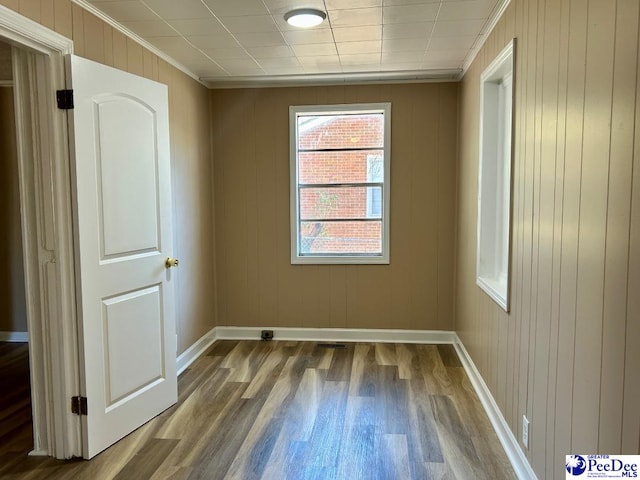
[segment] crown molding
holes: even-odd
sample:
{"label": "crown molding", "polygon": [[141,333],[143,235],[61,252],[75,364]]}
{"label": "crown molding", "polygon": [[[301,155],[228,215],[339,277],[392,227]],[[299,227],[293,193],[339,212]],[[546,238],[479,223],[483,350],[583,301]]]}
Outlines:
{"label": "crown molding", "polygon": [[399,83],[425,83],[461,80],[512,0],[501,0],[496,6],[492,14],[487,21],[485,29],[474,46],[460,69],[421,70],[411,71],[384,72],[341,73],[293,75],[259,76],[254,77],[240,76],[218,77],[200,77],[185,66],[100,10],[86,0],[71,0],[73,2],[102,20],[204,86],[213,89],[280,87],[372,84]]}
{"label": "crown molding", "polygon": [[312,86],[373,84],[410,83],[455,82],[459,80],[461,73],[461,69],[441,69],[439,70],[426,70],[382,72],[340,73],[320,74],[241,77],[205,77],[201,79],[211,89],[253,88],[276,87],[289,87]]}
{"label": "crown molding", "polygon": [[83,8],[128,37],[135,41],[148,50],[171,65],[184,73],[199,83],[206,87],[208,86],[193,72],[185,66],[174,59],[129,29],[118,22],[108,15],[98,9],[86,0],[72,0],[72,2]]}
{"label": "crown molding", "polygon": [[459,76],[458,79],[461,80],[464,76],[488,38],[510,4],[511,0],[501,0],[496,6],[492,14],[487,21],[485,31],[480,36],[478,40],[466,58]]}

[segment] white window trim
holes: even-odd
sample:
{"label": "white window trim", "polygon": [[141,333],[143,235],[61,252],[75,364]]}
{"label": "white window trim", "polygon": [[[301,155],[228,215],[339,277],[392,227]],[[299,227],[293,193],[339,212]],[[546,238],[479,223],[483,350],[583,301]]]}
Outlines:
{"label": "white window trim", "polygon": [[[291,264],[389,264],[390,222],[390,165],[391,143],[391,103],[371,103],[366,104],[309,105],[305,106],[290,106],[289,111],[290,137],[290,182]],[[298,172],[297,149],[298,140],[297,135],[297,119],[300,114],[320,113],[325,114],[339,114],[344,112],[355,113],[384,113],[384,145],[383,149],[384,165],[384,178],[382,224],[382,255],[357,255],[313,256],[299,255],[299,221]]]}
{"label": "white window trim", "polygon": [[511,177],[513,122],[513,63],[515,44],[515,38],[502,51],[481,75],[480,92],[480,160],[478,178],[478,207],[476,284],[496,302],[504,311],[509,312],[510,271],[511,201]]}

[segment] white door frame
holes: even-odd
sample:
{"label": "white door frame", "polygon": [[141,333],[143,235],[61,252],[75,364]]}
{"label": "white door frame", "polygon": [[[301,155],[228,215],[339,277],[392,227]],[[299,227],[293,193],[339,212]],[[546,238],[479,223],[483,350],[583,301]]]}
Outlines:
{"label": "white door frame", "polygon": [[78,339],[75,292],[75,262],[69,140],[66,112],[56,108],[55,91],[66,87],[64,55],[73,53],[73,41],[0,5],[0,38],[13,45],[13,59],[22,228],[23,239],[32,396],[34,448],[30,455],[50,455],[60,459],[82,455],[79,417],[71,413],[70,399],[79,393],[79,372]]}

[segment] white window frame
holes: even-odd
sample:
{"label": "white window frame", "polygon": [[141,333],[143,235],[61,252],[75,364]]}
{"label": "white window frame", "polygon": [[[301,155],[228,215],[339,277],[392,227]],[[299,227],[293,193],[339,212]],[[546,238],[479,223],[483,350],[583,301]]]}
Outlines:
{"label": "white window frame", "polygon": [[[391,103],[371,103],[366,104],[309,105],[305,106],[289,106],[290,138],[290,206],[291,228],[291,264],[389,264],[390,199],[390,169],[391,135]],[[380,255],[330,255],[305,255],[300,253],[300,241],[299,220],[300,210],[298,182],[299,177],[298,160],[298,133],[297,129],[298,117],[304,115],[339,115],[344,113],[355,114],[382,113],[384,120],[383,160],[384,170],[382,220],[382,250]]]}
{"label": "white window frame", "polygon": [[511,177],[513,122],[513,63],[515,44],[515,38],[502,51],[481,75],[480,117],[480,158],[478,186],[477,262],[476,283],[484,291],[505,311],[509,312],[511,212]]}

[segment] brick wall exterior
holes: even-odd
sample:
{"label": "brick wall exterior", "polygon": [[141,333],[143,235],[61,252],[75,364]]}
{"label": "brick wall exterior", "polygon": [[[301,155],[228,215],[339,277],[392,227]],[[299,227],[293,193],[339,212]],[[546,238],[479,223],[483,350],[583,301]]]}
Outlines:
{"label": "brick wall exterior", "polygon": [[[306,129],[299,133],[299,149],[369,148],[382,147],[384,135],[384,122],[381,115],[348,115],[340,117],[332,117],[327,121]],[[363,253],[375,253],[381,251],[381,222],[303,222],[301,229],[302,252],[307,253],[321,252],[344,253],[354,252]],[[304,184],[355,183],[367,181],[367,158],[372,155],[381,156],[383,151],[375,149],[362,151],[322,152],[299,152],[299,182]],[[359,219],[366,218],[367,210],[367,188],[312,188],[300,190],[300,213],[302,219]]]}
{"label": "brick wall exterior", "polygon": [[338,181],[349,182],[359,182],[366,181],[367,171],[367,155],[373,155],[380,154],[380,150],[372,150],[368,151],[342,152],[301,152],[299,155],[299,181],[302,183],[334,183]]}
{"label": "brick wall exterior", "polygon": [[381,147],[383,143],[384,123],[381,115],[375,114],[373,115],[347,115],[339,117],[334,117],[329,121],[310,129],[299,135],[299,149],[354,148]]}

